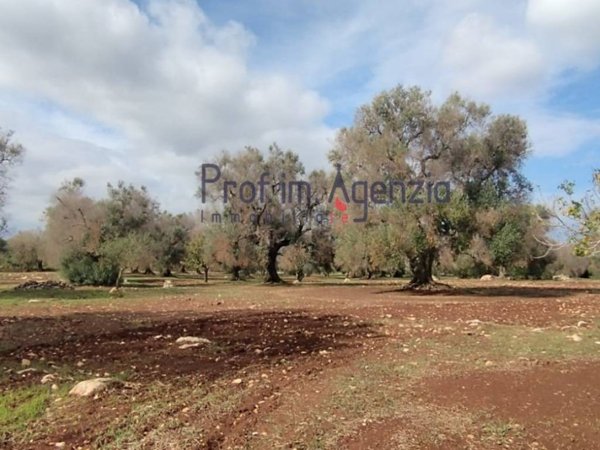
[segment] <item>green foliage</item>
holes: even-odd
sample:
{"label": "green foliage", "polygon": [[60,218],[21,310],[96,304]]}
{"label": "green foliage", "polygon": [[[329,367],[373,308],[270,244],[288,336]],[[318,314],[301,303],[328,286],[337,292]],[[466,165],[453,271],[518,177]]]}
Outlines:
{"label": "green foliage", "polygon": [[79,285],[98,285],[109,286],[115,284],[120,274],[120,267],[117,261],[110,257],[93,255],[82,251],[73,251],[65,256],[61,262],[61,270],[63,274],[71,283]]}
{"label": "green foliage", "polygon": [[207,249],[207,244],[205,235],[201,234],[198,234],[188,242],[185,249],[185,255],[184,263],[186,267],[199,273],[209,267],[209,257]]}
{"label": "green foliage", "polygon": [[31,231],[23,231],[14,236],[8,241],[9,259],[10,265],[13,269],[27,271],[42,270],[42,239],[39,233]]}
{"label": "green foliage", "polygon": [[455,275],[461,278],[478,278],[485,274],[487,271],[484,265],[469,255],[465,254],[461,254],[456,258],[455,265]]}
{"label": "green foliage", "polygon": [[555,219],[568,235],[569,243],[572,244],[574,252],[578,256],[592,256],[600,254],[600,169],[595,169],[592,180],[592,189],[587,191],[586,195],[582,198],[578,199],[574,198],[575,186],[573,182],[567,181],[563,182],[558,188],[565,193],[565,197],[558,198],[558,211],[554,211],[553,215]]}
{"label": "green foliage", "polygon": [[490,244],[490,248],[494,263],[503,267],[508,267],[513,260],[515,254],[517,254],[519,248],[522,244],[522,238],[523,234],[519,227],[514,223],[505,223],[493,237]]}

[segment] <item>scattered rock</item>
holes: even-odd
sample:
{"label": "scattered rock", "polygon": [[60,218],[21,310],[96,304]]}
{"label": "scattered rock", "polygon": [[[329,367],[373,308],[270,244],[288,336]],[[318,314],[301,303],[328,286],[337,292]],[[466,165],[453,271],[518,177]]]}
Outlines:
{"label": "scattered rock", "polygon": [[181,349],[196,348],[200,346],[200,343],[191,343],[187,344],[184,344],[179,346],[179,349]]}
{"label": "scattered rock", "polygon": [[242,379],[240,378],[236,378],[238,379],[234,379],[231,384],[236,385],[238,385],[242,383]]}
{"label": "scattered rock", "polygon": [[73,395],[86,397],[92,395],[96,394],[110,387],[123,385],[122,381],[112,378],[96,378],[93,379],[82,381],[77,384],[70,390],[69,395]]}
{"label": "scattered rock", "polygon": [[122,290],[117,287],[114,287],[109,290],[109,295],[112,297],[122,297],[123,295],[123,294]]}
{"label": "scattered rock", "polygon": [[485,362],[485,367],[491,367],[495,365],[495,363],[493,361],[489,360]]}
{"label": "scattered rock", "polygon": [[27,367],[31,366],[31,361],[29,359],[25,358],[24,357],[21,361],[21,366],[23,367]]}
{"label": "scattered rock", "polygon": [[571,279],[569,276],[562,274],[557,274],[552,277],[552,280],[557,281],[567,281]]}
{"label": "scattered rock", "polygon": [[70,290],[75,289],[70,285],[61,281],[57,281],[49,280],[40,282],[33,280],[29,280],[15,287],[14,290],[29,290],[52,289],[68,289]]}
{"label": "scattered rock", "polygon": [[346,278],[342,281],[345,283],[350,283],[351,281],[351,279],[350,278]]}
{"label": "scattered rock", "polygon": [[495,277],[493,275],[489,274],[484,274],[486,275],[481,276],[480,280],[486,281],[490,281],[494,279]]}
{"label": "scattered rock", "polygon": [[574,335],[567,336],[567,338],[575,342],[579,342],[582,341],[582,337],[581,336],[577,334],[572,334]]}
{"label": "scattered rock", "polygon": [[53,445],[57,448],[65,448],[66,444],[65,442],[58,442]]}
{"label": "scattered rock", "polygon": [[163,288],[167,289],[168,288],[173,288],[174,286],[171,280],[165,280],[163,284]]}
{"label": "scattered rock", "polygon": [[301,284],[301,281],[296,279],[297,280],[294,280],[292,284]]}
{"label": "scattered rock", "polygon": [[205,338],[190,336],[181,336],[183,337],[179,337],[176,341],[177,344],[209,344],[212,342],[211,341]]}
{"label": "scattered rock", "polygon": [[588,322],[584,321],[580,321],[577,323],[577,327],[586,327],[588,324]]}
{"label": "scattered rock", "polygon": [[43,376],[41,380],[41,384],[45,384],[53,382],[57,380],[57,376],[54,374],[47,374]]}

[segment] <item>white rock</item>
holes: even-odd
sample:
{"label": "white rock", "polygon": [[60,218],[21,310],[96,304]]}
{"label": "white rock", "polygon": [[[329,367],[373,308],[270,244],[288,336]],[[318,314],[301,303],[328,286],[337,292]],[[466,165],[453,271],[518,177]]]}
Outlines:
{"label": "white rock", "polygon": [[242,383],[242,379],[241,378],[236,378],[238,379],[234,379],[232,382],[233,385],[238,385]]}
{"label": "white rock", "polygon": [[97,394],[97,393],[102,391],[111,386],[119,386],[123,384],[121,381],[111,378],[97,378],[93,379],[82,381],[77,384],[71,389],[69,393],[70,395],[83,396],[85,397]]}
{"label": "white rock", "polygon": [[351,279],[350,278],[346,278],[342,281],[345,283],[350,283],[351,281]]}
{"label": "white rock", "polygon": [[572,334],[574,335],[567,336],[567,338],[573,340],[574,342],[578,342],[582,341],[582,337],[581,336],[577,334]]}
{"label": "white rock", "polygon": [[481,276],[480,280],[486,281],[490,281],[494,279],[494,276],[490,274],[486,274],[482,276]]}
{"label": "white rock", "polygon": [[23,358],[21,361],[21,366],[24,367],[29,367],[31,365],[31,361],[29,359]]}
{"label": "white rock", "polygon": [[190,336],[181,336],[183,337],[179,337],[176,341],[177,344],[209,344],[212,342],[211,341],[205,338]]}
{"label": "white rock", "polygon": [[122,291],[118,288],[116,287],[114,287],[109,290],[109,295],[115,297],[121,296],[122,295]]}
{"label": "white rock", "polygon": [[190,343],[188,344],[184,344],[179,346],[179,349],[181,349],[196,348],[200,346],[200,344],[198,343]]}
{"label": "white rock", "polygon": [[50,383],[56,381],[56,377],[57,378],[55,374],[47,374],[43,376],[41,380],[41,384],[45,384]]}
{"label": "white rock", "polygon": [[171,280],[165,280],[163,284],[163,288],[173,288],[173,284]]}
{"label": "white rock", "polygon": [[552,280],[557,281],[566,281],[570,280],[570,277],[563,274],[557,274],[559,275],[554,275],[552,278]]}

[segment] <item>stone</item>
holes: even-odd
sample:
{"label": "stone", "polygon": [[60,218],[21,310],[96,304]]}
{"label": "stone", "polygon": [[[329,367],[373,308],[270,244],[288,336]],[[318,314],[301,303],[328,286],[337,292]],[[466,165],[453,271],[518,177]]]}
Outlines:
{"label": "stone", "polygon": [[557,274],[552,277],[552,280],[557,281],[566,281],[570,280],[570,277],[566,275],[562,274]]}
{"label": "stone", "polygon": [[179,349],[181,349],[196,348],[200,346],[200,344],[198,343],[190,343],[188,344],[184,344],[179,346]]}
{"label": "stone", "polygon": [[167,289],[168,288],[172,288],[174,287],[172,281],[170,280],[165,280],[163,284],[163,288]]}
{"label": "stone", "polygon": [[21,366],[23,367],[27,367],[31,366],[31,361],[29,359],[25,358],[24,357],[21,361]]}
{"label": "stone", "polygon": [[109,290],[109,295],[113,297],[119,297],[123,296],[123,293],[120,288],[114,287]]}
{"label": "stone", "polygon": [[41,380],[41,384],[45,384],[50,383],[56,381],[57,378],[55,374],[47,374],[43,376]]}
{"label": "stone", "polygon": [[238,385],[242,383],[242,379],[240,378],[236,378],[238,379],[234,379],[231,384],[236,385]]}
{"label": "stone", "polygon": [[572,334],[574,335],[567,336],[567,338],[575,342],[579,342],[582,341],[582,337],[581,336],[577,334]]}
{"label": "stone", "polygon": [[181,336],[183,337],[179,337],[176,341],[177,344],[209,344],[212,342],[211,341],[205,338],[190,336]]}
{"label": "stone", "polygon": [[490,281],[494,279],[495,277],[493,275],[489,274],[484,274],[486,275],[481,276],[480,280],[486,281]]}
{"label": "stone", "polygon": [[98,393],[110,387],[123,385],[122,381],[112,378],[96,378],[79,382],[70,390],[69,395],[74,395],[78,396],[87,397]]}

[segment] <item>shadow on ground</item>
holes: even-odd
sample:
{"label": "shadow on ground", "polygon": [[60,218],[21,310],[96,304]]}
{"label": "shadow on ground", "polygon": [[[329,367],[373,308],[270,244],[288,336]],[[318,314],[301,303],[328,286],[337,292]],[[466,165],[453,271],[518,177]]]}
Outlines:
{"label": "shadow on ground", "polygon": [[[147,314],[119,313],[80,313],[57,317],[35,318],[0,317],[0,334],[6,345],[0,351],[0,364],[25,358],[50,362],[58,366],[78,367],[87,372],[125,372],[131,380],[155,379],[159,377],[200,374],[209,379],[214,379],[253,365],[269,365],[284,360],[289,361],[325,350],[329,351],[361,346],[364,339],[379,337],[367,323],[354,323],[347,317],[339,315],[318,315],[302,312],[233,310],[213,313]],[[193,336],[207,338],[212,343],[195,348],[180,349],[175,342],[179,336]]]}

